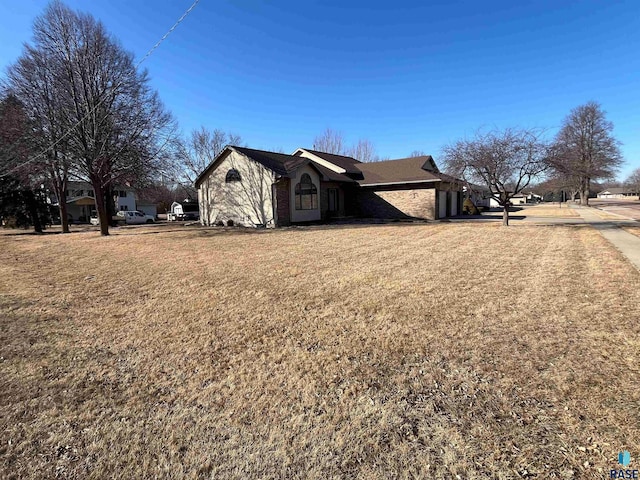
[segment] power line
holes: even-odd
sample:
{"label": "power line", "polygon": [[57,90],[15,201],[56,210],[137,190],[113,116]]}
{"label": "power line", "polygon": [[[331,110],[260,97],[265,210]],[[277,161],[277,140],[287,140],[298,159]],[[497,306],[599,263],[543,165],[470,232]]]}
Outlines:
{"label": "power line", "polygon": [[[96,111],[96,110],[106,99],[106,97],[101,100],[88,112],[78,121],[71,127],[57,140],[43,150],[34,157],[21,164],[0,175],[0,178],[5,177],[31,163],[41,157],[67,137],[77,127]],[[151,48],[134,67],[136,70],[160,45],[192,11],[201,0],[195,0],[191,5],[174,24]],[[123,81],[122,81],[113,87],[114,90],[118,88]]]}

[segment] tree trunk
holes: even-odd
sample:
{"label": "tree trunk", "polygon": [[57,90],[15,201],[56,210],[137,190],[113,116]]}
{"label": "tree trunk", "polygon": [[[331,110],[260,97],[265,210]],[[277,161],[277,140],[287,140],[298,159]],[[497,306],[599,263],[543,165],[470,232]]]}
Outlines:
{"label": "tree trunk", "polygon": [[587,178],[583,180],[581,192],[581,205],[587,206],[589,205],[588,200],[590,188],[590,180],[591,179]]}
{"label": "tree trunk", "polygon": [[503,226],[508,226],[509,224],[509,216],[508,205],[504,205],[503,210]]}
{"label": "tree trunk", "polygon": [[24,190],[23,193],[23,197],[25,201],[34,229],[35,233],[42,233],[43,229],[38,210],[36,196],[32,190]]}
{"label": "tree trunk", "polygon": [[50,172],[51,179],[51,186],[55,195],[58,200],[58,204],[62,233],[69,233],[68,207],[66,201],[67,180],[66,173],[62,177],[55,174],[55,172]]}
{"label": "tree trunk", "polygon": [[67,208],[66,199],[62,199],[64,200],[59,201],[59,209],[60,217],[61,221],[62,233],[70,233],[69,227],[68,212]]}
{"label": "tree trunk", "polygon": [[106,190],[106,198],[107,214],[110,227],[116,227],[117,223],[114,219],[116,212],[115,202],[114,195],[114,191],[110,185]]}
{"label": "tree trunk", "polygon": [[108,199],[106,197],[107,194],[104,189],[101,182],[99,181],[92,181],[92,185],[94,189],[96,202],[96,206],[99,220],[100,227],[100,231],[101,235],[105,236],[109,235],[109,222],[107,204]]}

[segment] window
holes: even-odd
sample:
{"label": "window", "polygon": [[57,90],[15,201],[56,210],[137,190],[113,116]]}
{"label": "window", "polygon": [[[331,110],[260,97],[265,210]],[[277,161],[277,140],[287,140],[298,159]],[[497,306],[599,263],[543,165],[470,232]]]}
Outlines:
{"label": "window", "polygon": [[124,198],[128,197],[127,196],[127,192],[123,190],[120,190],[119,193],[119,197]]}
{"label": "window", "polygon": [[241,177],[239,172],[235,169],[230,169],[227,173],[225,179],[226,183],[241,181]]}
{"label": "window", "polygon": [[296,210],[312,210],[317,209],[317,187],[312,183],[310,175],[305,173],[303,174],[299,183],[295,187],[295,206]]}
{"label": "window", "polygon": [[88,190],[87,192],[87,196],[92,197],[94,197],[94,191],[92,190]]}

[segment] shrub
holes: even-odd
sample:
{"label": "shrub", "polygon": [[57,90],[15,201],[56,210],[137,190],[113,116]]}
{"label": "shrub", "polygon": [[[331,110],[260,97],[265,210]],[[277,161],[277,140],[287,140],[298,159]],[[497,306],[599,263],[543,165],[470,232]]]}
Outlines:
{"label": "shrub", "polygon": [[234,221],[232,219],[228,219],[230,220],[227,220],[227,226],[232,227],[234,226]]}
{"label": "shrub", "polygon": [[481,213],[470,198],[468,198],[464,200],[462,212],[467,215],[478,215]]}

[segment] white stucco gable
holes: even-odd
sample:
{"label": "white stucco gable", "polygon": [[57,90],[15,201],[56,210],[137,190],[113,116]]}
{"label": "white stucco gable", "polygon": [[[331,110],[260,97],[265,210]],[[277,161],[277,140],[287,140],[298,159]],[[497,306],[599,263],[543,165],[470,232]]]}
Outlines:
{"label": "white stucco gable", "polygon": [[253,226],[274,226],[273,198],[272,191],[276,176],[273,171],[231,147],[227,147],[205,171],[197,180],[198,198],[201,215],[201,224],[206,225],[214,225],[221,221],[225,224],[230,220],[236,225]]}
{"label": "white stucco gable", "polygon": [[[317,221],[321,219],[320,198],[320,177],[318,171],[308,164],[299,167],[291,177],[290,186],[290,213],[292,222],[300,222]],[[315,208],[309,208],[309,204],[299,201],[296,197],[296,188],[300,183],[304,175],[308,175],[315,189],[315,199],[312,197],[313,193],[308,193],[306,200],[316,202],[311,205]]]}

